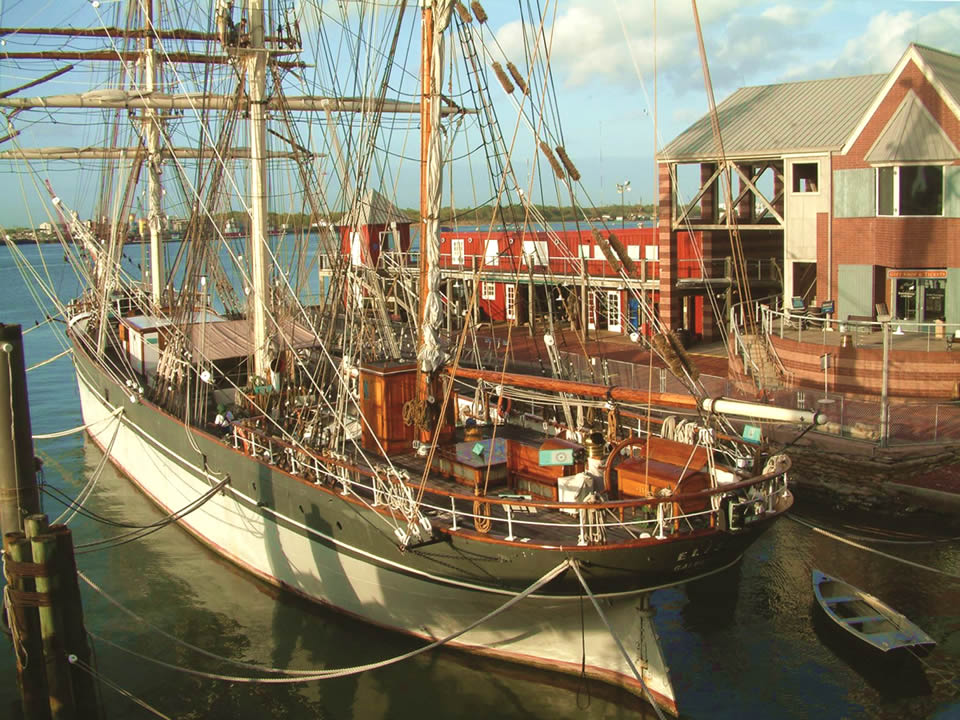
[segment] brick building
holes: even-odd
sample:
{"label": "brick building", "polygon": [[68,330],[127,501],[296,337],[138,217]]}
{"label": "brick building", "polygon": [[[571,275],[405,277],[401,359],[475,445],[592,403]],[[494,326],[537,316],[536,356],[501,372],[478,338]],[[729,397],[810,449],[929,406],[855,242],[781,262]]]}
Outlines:
{"label": "brick building", "polygon": [[[862,76],[742,88],[718,105],[722,153],[706,116],[678,136],[658,154],[660,185],[660,316],[672,327],[686,326],[694,299],[715,292],[720,313],[735,298],[731,292],[716,294],[716,285],[686,286],[677,280],[677,234],[683,231],[702,231],[705,267],[716,267],[718,259],[733,256],[726,207],[732,207],[748,272],[750,263],[774,258],[782,271],[782,297],[787,307],[795,296],[808,307],[827,300],[835,300],[835,317],[874,316],[876,303],[885,303],[906,331],[940,320],[960,324],[960,56],[912,43],[889,74]],[[708,303],[704,305],[703,336],[716,337],[716,320]],[[677,186],[692,176],[700,185],[693,198],[681,198]],[[729,201],[725,199],[723,168],[732,176]],[[755,297],[766,289],[753,287]]]}

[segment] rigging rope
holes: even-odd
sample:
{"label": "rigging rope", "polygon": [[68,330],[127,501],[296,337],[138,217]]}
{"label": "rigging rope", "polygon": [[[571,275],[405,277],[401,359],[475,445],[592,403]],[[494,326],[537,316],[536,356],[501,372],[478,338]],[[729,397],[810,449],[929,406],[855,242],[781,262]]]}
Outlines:
{"label": "rigging rope", "polygon": [[157,717],[167,720],[173,720],[171,717],[161,712],[105,676],[100,672],[74,655],[70,655],[68,659],[71,664],[81,669],[92,677],[151,713]]}
{"label": "rigging rope", "polygon": [[[77,501],[69,504],[61,515],[55,520],[53,524],[61,523],[68,524],[80,510],[92,493],[95,486],[107,464],[122,422],[119,412],[115,412],[116,424],[112,437],[102,457],[87,483],[77,496]],[[75,510],[66,518],[72,506]],[[46,484],[42,489],[49,495]],[[122,410],[122,407],[117,410]]]}

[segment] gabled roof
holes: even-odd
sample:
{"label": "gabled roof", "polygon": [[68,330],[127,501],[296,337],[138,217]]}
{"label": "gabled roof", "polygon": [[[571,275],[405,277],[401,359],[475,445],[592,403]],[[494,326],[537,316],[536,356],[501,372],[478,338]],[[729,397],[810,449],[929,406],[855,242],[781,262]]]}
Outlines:
{"label": "gabled roof", "polygon": [[[741,88],[717,106],[725,153],[728,158],[770,156],[807,152],[823,152],[840,149],[886,80],[888,75],[859,76]],[[699,161],[715,159],[720,155],[712,132],[709,114],[705,115],[666,146],[657,156],[658,161]]]}
{"label": "gabled roof", "polygon": [[893,164],[898,165],[921,162],[927,164],[948,163],[960,158],[957,148],[943,129],[937,122],[913,90],[909,90],[901,103],[865,157],[867,163],[876,165]]}
{"label": "gabled roof", "polygon": [[875,97],[844,144],[843,153],[848,153],[856,141],[902,74],[909,62],[914,62],[927,80],[938,93],[946,105],[956,116],[960,118],[960,56],[924,46],[911,43],[906,50],[892,71],[886,76],[886,80],[878,91]]}
{"label": "gabled roof", "polygon": [[935,84],[941,92],[947,96],[948,105],[951,101],[955,109],[960,107],[960,56],[925,46],[914,44],[910,46],[922,59],[924,63],[932,72],[937,82]]}
{"label": "gabled roof", "polygon": [[357,226],[370,225],[388,225],[392,222],[411,224],[411,220],[381,193],[371,188],[360,201]]}

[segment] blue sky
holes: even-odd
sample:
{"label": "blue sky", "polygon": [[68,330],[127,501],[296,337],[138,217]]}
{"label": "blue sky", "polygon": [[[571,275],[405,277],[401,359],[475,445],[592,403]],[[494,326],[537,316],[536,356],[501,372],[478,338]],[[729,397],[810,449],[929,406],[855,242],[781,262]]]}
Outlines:
{"label": "blue sky", "polygon": [[[552,63],[567,150],[582,173],[586,192],[595,204],[618,204],[617,184],[630,179],[632,190],[626,202],[651,202],[654,184],[653,61],[654,0],[522,0],[523,6],[540,5],[549,11],[548,33],[552,31]],[[890,71],[910,42],[917,42],[960,54],[960,1],[829,0],[805,2],[771,2],[764,0],[700,0],[699,10],[717,102],[742,86]],[[659,134],[662,146],[708,110],[690,4],[684,0],[658,0],[656,30]],[[100,11],[84,0],[0,0],[3,26],[51,24],[65,20],[78,25],[89,24],[116,3],[102,0]],[[508,58],[523,58],[517,0],[486,0],[483,4],[489,16],[489,25]],[[8,227],[27,223],[18,178],[0,167],[0,223]],[[0,90],[15,86],[46,71],[10,71],[0,64]],[[45,144],[83,145],[92,139],[76,137],[68,124],[63,124],[56,139]],[[416,181],[400,181],[399,204],[416,207]],[[75,91],[45,86],[28,94]],[[502,89],[493,86],[494,101],[503,103]],[[500,118],[510,124],[506,103]]]}
{"label": "blue sky", "polygon": [[[718,103],[739,87],[819,78],[890,72],[911,41],[960,54],[960,2],[938,1],[829,0],[822,2],[774,2],[755,0],[701,0],[698,5],[715,96]],[[587,181],[590,194],[598,204],[619,202],[615,184],[631,179],[633,201],[650,202],[654,186],[653,71],[653,0],[568,0],[560,4],[555,28],[554,61],[570,153]],[[663,145],[708,111],[690,1],[658,1],[657,8],[658,131]],[[507,23],[498,30],[504,46],[518,34],[514,25]]]}

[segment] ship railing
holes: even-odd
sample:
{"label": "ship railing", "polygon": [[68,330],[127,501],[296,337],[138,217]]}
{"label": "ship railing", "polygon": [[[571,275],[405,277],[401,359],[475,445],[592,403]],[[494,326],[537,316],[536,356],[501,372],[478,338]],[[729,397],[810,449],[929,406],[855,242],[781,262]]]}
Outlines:
{"label": "ship railing", "polygon": [[[779,497],[787,491],[787,464],[749,479],[692,493],[587,503],[536,500],[527,495],[508,493],[479,496],[436,487],[426,487],[419,509],[428,516],[441,517],[449,521],[451,529],[457,530],[470,523],[482,534],[510,541],[527,541],[525,530],[535,538],[559,529],[571,532],[571,542],[581,546],[607,544],[610,531],[619,530],[629,536],[613,541],[617,543],[650,538],[661,539],[715,526],[722,511],[719,497],[732,493],[743,499],[762,501],[767,512],[774,512]],[[372,470],[354,465],[348,458],[331,455],[319,455],[308,449],[296,447],[242,421],[233,424],[234,448],[269,464],[273,464],[314,484],[340,485],[342,494],[370,499],[372,507],[387,507],[381,500],[382,492]],[[570,520],[535,519],[541,511],[559,511]],[[419,491],[419,482],[401,478],[401,483],[411,490]],[[704,505],[704,509],[684,512],[682,505]]]}

